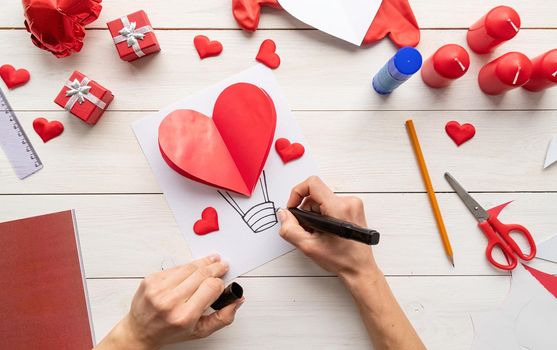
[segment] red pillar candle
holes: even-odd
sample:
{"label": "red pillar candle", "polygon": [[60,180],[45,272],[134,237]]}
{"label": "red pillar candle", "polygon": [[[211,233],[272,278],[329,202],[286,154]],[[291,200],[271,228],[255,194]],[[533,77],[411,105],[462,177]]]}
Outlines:
{"label": "red pillar candle", "polygon": [[523,86],[525,89],[536,92],[540,91],[553,86],[557,86],[557,49],[553,49],[537,57],[532,60],[533,68],[532,76],[529,82]]}
{"label": "red pillar candle", "polygon": [[421,72],[423,81],[429,86],[435,88],[440,88],[448,86],[453,81],[463,76],[468,71],[470,64],[470,57],[466,50],[461,46],[454,44],[448,44],[439,49],[429,58],[424,63]]}
{"label": "red pillar candle", "polygon": [[492,52],[498,46],[511,39],[518,33],[521,23],[520,17],[516,11],[510,7],[506,6],[499,6],[494,8],[469,28],[467,35],[467,41],[470,48],[475,52],[479,54],[484,54]]}
{"label": "red pillar candle", "polygon": [[491,95],[497,95],[524,85],[529,81],[532,74],[532,62],[524,54],[516,52],[510,52],[488,63],[480,70],[478,78],[480,87],[484,93]]}

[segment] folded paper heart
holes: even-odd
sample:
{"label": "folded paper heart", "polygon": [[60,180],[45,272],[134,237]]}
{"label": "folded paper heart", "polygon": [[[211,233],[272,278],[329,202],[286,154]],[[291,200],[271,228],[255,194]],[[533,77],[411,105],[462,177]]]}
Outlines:
{"label": "folded paper heart", "polygon": [[445,128],[446,132],[453,141],[459,146],[465,142],[469,140],[474,137],[476,131],[474,126],[470,124],[465,124],[461,125],[455,121],[451,121],[446,124]]}
{"label": "folded paper heart", "polygon": [[203,35],[197,35],[194,39],[194,44],[200,58],[203,59],[208,57],[217,56],[222,52],[223,48],[222,44],[218,41],[212,41],[207,37]]}
{"label": "folded paper heart", "polygon": [[285,164],[294,160],[301,158],[305,152],[305,148],[301,144],[297,143],[291,143],[288,139],[284,138],[278,138],[275,143],[275,148],[280,157]]}
{"label": "folded paper heart", "polygon": [[250,83],[236,83],[223,90],[215,102],[212,119],[197,111],[187,109],[175,110],[165,117],[159,127],[158,143],[162,156],[169,166],[181,175],[198,182],[249,196],[254,190],[267,159],[274,136],[276,124],[276,111],[271,97],[262,89]]}
{"label": "folded paper heart", "polygon": [[33,121],[33,127],[36,132],[41,138],[45,143],[54,138],[60,135],[64,131],[64,127],[62,123],[58,121],[49,121],[44,118],[38,118]]}
{"label": "folded paper heart", "polygon": [[211,207],[208,207],[203,210],[200,220],[196,221],[193,227],[193,231],[198,235],[205,235],[219,230],[218,214],[215,208]]}
{"label": "folded paper heart", "polygon": [[30,73],[25,69],[15,69],[12,65],[6,64],[0,67],[0,76],[6,85],[9,89],[13,89],[22,85],[26,84],[30,79]]}
{"label": "folded paper heart", "polygon": [[276,45],[274,41],[270,39],[267,39],[262,42],[259,51],[256,57],[256,60],[264,64],[270,68],[275,69],[279,67],[281,62],[280,58],[276,52]]}

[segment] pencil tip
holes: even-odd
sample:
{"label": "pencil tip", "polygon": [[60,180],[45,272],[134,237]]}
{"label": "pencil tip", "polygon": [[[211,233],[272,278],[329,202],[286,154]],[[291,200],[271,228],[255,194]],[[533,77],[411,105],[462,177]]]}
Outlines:
{"label": "pencil tip", "polygon": [[449,259],[453,267],[455,267],[455,265],[454,260],[452,256],[450,256]]}

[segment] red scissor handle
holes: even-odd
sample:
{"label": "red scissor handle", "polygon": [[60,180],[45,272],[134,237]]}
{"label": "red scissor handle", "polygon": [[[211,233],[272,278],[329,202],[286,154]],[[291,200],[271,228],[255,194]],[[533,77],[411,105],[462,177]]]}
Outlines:
{"label": "red scissor handle", "polygon": [[[520,259],[526,261],[532,260],[536,254],[536,245],[534,240],[532,236],[528,230],[521,225],[515,224],[504,224],[495,216],[491,216],[488,220],[492,227],[509,246]],[[513,233],[522,235],[527,240],[530,248],[530,251],[528,255],[525,254],[515,241],[509,234]]]}
{"label": "red scissor handle", "polygon": [[[486,256],[489,262],[496,267],[500,269],[509,271],[514,269],[518,265],[518,260],[514,253],[512,249],[507,243],[507,242],[500,238],[491,225],[491,223],[487,221],[483,221],[478,225],[484,233],[488,239],[488,243],[486,249]],[[493,257],[493,250],[497,247],[500,249],[508,262],[507,266],[496,261]]]}

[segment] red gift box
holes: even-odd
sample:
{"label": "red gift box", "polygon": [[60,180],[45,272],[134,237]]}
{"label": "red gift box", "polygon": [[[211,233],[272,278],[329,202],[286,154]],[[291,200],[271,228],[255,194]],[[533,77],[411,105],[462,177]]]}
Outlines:
{"label": "red gift box", "polygon": [[96,124],[102,115],[114,98],[113,94],[108,90],[94,81],[88,78],[78,71],[74,71],[60,92],[55,99],[54,102],[62,107],[88,124],[92,125]]}
{"label": "red gift box", "polygon": [[107,23],[108,27],[116,46],[119,55],[122,60],[130,62],[142,57],[161,51],[159,44],[147,15],[143,10],[139,11]]}

